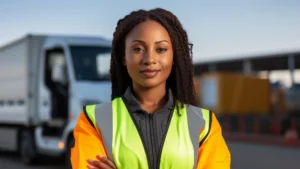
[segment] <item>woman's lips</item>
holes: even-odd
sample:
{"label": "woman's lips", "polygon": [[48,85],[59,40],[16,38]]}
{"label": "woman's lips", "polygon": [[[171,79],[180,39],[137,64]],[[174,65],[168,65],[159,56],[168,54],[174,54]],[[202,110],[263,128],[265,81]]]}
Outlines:
{"label": "woman's lips", "polygon": [[148,78],[152,78],[156,76],[160,71],[161,70],[155,70],[147,69],[140,72],[144,75],[144,76]]}

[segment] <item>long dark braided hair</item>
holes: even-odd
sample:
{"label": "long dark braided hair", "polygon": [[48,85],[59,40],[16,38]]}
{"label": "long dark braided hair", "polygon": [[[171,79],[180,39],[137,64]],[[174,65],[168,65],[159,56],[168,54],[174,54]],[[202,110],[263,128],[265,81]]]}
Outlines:
{"label": "long dark braided hair", "polygon": [[112,86],[112,92],[111,99],[117,98],[122,96],[127,88],[131,85],[132,81],[127,71],[127,68],[123,65],[123,61],[125,54],[125,38],[128,33],[138,24],[145,21],[150,20],[156,21],[166,28],[169,34],[173,46],[174,54],[174,64],[170,75],[167,80],[167,85],[173,93],[175,99],[181,103],[193,105],[198,106],[195,96],[195,91],[193,81],[193,75],[194,73],[192,59],[192,45],[188,41],[188,37],[186,32],[183,28],[177,17],[170,12],[164,9],[160,8],[156,8],[148,11],[144,10],[139,10],[131,12],[131,13],[118,21],[117,26],[113,35],[112,49],[110,70]]}

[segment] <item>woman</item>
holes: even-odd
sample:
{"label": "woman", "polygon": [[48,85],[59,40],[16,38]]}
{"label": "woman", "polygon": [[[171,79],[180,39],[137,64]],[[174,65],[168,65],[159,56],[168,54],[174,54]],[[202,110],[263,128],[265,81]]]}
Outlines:
{"label": "woman", "polygon": [[134,11],[119,21],[114,34],[110,69],[112,85],[112,101],[108,103],[86,106],[80,116],[74,132],[75,144],[71,154],[72,165],[74,169],[88,168],[93,169],[109,169],[113,168],[124,169],[157,169],[177,169],[186,168],[209,169],[230,169],[230,153],[222,136],[220,125],[212,112],[197,107],[193,82],[193,68],[191,50],[186,32],[176,17],[172,13],[160,8],[148,11],[142,10]]}

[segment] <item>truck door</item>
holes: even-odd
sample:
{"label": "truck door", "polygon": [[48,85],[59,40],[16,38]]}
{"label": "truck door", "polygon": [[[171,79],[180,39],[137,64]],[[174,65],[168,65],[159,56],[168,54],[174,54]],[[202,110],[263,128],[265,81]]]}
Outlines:
{"label": "truck door", "polygon": [[49,50],[45,51],[45,56],[43,60],[43,67],[41,73],[40,94],[39,105],[39,109],[40,119],[44,121],[55,119],[67,119],[68,113],[68,103],[69,83],[68,85],[69,79],[67,69],[66,57],[62,48],[57,48]]}

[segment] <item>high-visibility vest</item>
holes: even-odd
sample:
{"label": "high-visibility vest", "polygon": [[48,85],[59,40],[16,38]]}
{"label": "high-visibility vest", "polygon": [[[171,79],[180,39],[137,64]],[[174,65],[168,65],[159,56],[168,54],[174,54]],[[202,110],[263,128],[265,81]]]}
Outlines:
{"label": "high-visibility vest", "polygon": [[[104,141],[106,152],[113,160],[117,168],[122,169],[130,169],[135,168],[144,169],[148,169],[148,162],[141,138],[135,125],[122,99],[123,98],[115,98],[112,102],[86,106],[84,111],[89,121],[98,132]],[[159,157],[159,168],[164,169],[191,169],[196,167],[198,156],[198,149],[201,144],[206,141],[210,134],[211,116],[212,113],[210,111],[193,106],[185,104],[183,108],[179,108],[179,113],[174,107],[169,127],[162,147],[161,156]]]}

